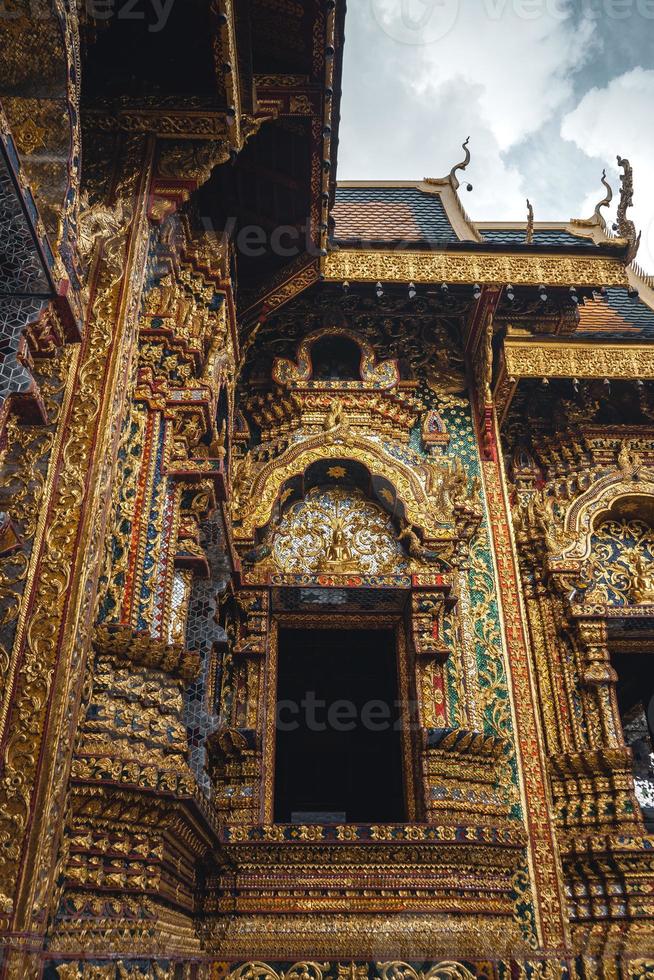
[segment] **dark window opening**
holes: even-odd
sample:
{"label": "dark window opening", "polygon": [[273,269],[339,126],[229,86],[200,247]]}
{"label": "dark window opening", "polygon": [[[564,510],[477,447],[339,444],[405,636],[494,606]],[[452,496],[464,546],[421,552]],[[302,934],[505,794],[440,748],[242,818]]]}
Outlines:
{"label": "dark window opening", "polygon": [[405,821],[406,813],[403,787],[400,718],[394,633],[390,630],[281,629],[279,637],[279,658],[275,782],[275,820],[279,822],[318,823],[339,822],[362,823]]}
{"label": "dark window opening", "polygon": [[312,376],[314,380],[338,380],[361,381],[361,375],[360,365],[361,359],[361,349],[354,340],[342,335],[327,335],[312,343],[311,354],[313,372]]}
{"label": "dark window opening", "polygon": [[616,690],[618,704],[626,742],[633,752],[633,768],[636,791],[648,832],[654,831],[654,656],[635,653],[612,654],[612,663],[618,675]]}

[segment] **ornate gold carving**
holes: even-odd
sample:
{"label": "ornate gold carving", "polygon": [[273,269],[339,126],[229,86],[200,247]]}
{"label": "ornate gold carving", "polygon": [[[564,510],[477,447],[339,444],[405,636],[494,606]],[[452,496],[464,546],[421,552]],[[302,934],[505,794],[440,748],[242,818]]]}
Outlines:
{"label": "ornate gold carving", "polygon": [[411,594],[411,635],[414,650],[417,656],[423,658],[435,658],[441,661],[445,660],[450,652],[444,638],[444,614],[446,606],[445,596],[442,592],[432,591],[428,592],[416,591]]}
{"label": "ornate gold carving", "polygon": [[[247,297],[241,314],[245,322],[252,323],[256,316],[256,312],[261,306],[265,307],[266,315],[270,315],[311,286],[319,281],[320,273],[319,263],[317,259],[311,260],[302,254],[292,265],[290,270],[285,269],[284,274],[279,274],[277,281],[273,280],[273,286],[267,285],[257,296]],[[248,346],[253,342],[261,322],[261,319],[255,323],[250,331],[247,342]]]}
{"label": "ornate gold carving", "polygon": [[628,286],[623,262],[603,256],[591,257],[543,255],[505,255],[483,252],[463,253],[364,251],[341,249],[330,253],[325,260],[325,275],[328,280],[358,282],[399,282],[430,283],[437,282],[462,283],[536,285],[540,284],[588,286]]}
{"label": "ornate gold carving", "polygon": [[654,603],[654,528],[640,520],[611,518],[603,521],[594,531],[591,538],[590,556],[584,563],[577,587],[583,589],[583,603],[606,603],[619,605],[633,603]]}
{"label": "ornate gold carving", "polygon": [[80,210],[78,224],[78,248],[82,259],[88,261],[96,244],[116,238],[123,234],[131,217],[129,205],[125,199],[119,198],[116,204],[112,206],[108,206],[101,202],[90,203],[88,194],[85,190],[80,196]]}
{"label": "ornate gold carving", "polygon": [[117,132],[155,134],[161,138],[176,139],[215,140],[228,138],[228,129],[225,113],[179,105],[181,106],[161,109],[147,106],[121,107],[116,111],[106,108],[94,106],[86,110],[86,118],[93,129],[104,132]]}
{"label": "ornate gold carving", "polygon": [[[396,360],[377,361],[372,345],[353,331],[339,327],[330,326],[314,331],[303,339],[298,346],[295,361],[284,358],[276,358],[273,363],[272,374],[273,380],[284,387],[292,387],[300,389],[309,382],[320,387],[321,379],[316,380],[316,366],[312,361],[312,347],[315,342],[326,337],[344,337],[350,339],[360,350],[359,378],[341,382],[339,386],[356,391],[366,388],[381,391],[397,387],[400,377]],[[322,382],[326,389],[330,386]]]}
{"label": "ornate gold carving", "polygon": [[420,565],[426,565],[438,560],[438,554],[430,549],[426,548],[415,528],[403,519],[401,522],[400,531],[398,535],[398,541],[404,545],[410,557]]}
{"label": "ornate gold carving", "polygon": [[654,351],[651,346],[636,344],[553,342],[522,340],[508,338],[503,342],[507,374],[513,378],[554,378],[654,378]]}
{"label": "ornate gold carving", "polygon": [[281,973],[264,963],[258,962],[246,963],[229,973],[226,980],[323,980],[324,973],[329,969],[329,963],[320,963],[303,961],[293,965],[288,969]]}
{"label": "ornate gold carving", "polygon": [[268,121],[271,117],[262,115],[257,117],[251,116],[243,116],[240,121],[239,133],[240,141],[235,145],[227,126],[222,138],[206,140],[186,140],[178,142],[171,141],[163,143],[158,160],[158,177],[189,180],[202,184],[206,182],[215,167],[228,161],[230,157],[230,150],[234,148],[240,150],[248,138],[256,133],[264,122]]}
{"label": "ornate gold carving", "polygon": [[226,138],[222,140],[194,141],[179,143],[164,144],[160,152],[158,163],[158,172],[161,177],[190,180],[195,181],[199,184],[206,182],[215,167],[229,160],[230,144]]}
{"label": "ornate gold carving", "polygon": [[366,574],[400,573],[407,570],[408,564],[399,546],[396,532],[388,515],[380,506],[366,499],[361,492],[336,488],[323,490],[318,488],[311,490],[304,500],[292,506],[283,517],[272,538],[272,557],[281,571],[313,573],[330,572],[337,574],[355,571]]}
{"label": "ornate gold carving", "polygon": [[632,570],[632,582],[631,586],[633,599],[637,603],[654,603],[654,534],[652,534],[653,540],[649,550],[650,552],[647,560],[643,553],[639,553],[633,561]]}
{"label": "ornate gold carving", "polygon": [[[116,423],[125,393],[124,379],[131,349],[131,336],[140,289],[140,276],[136,273],[119,286],[115,268],[126,261],[129,250],[129,232],[133,232],[131,257],[142,274],[144,263],[140,246],[146,241],[140,209],[131,226],[105,249],[106,263],[99,268],[84,346],[71,372],[60,424],[61,441],[56,447],[57,476],[48,487],[48,504],[43,508],[41,534],[31,558],[39,573],[32,581],[32,599],[21,607],[21,618],[13,654],[21,668],[10,715],[1,796],[2,831],[13,843],[3,848],[0,887],[6,896],[16,895],[14,921],[21,930],[41,929],[45,919],[55,862],[55,849],[61,827],[69,760],[75,729],[80,682],[88,646],[103,531],[118,427]],[[127,147],[116,196],[131,197],[147,175],[133,169],[133,150],[142,162],[142,147]],[[26,855],[27,875],[17,878],[20,854]]]}
{"label": "ornate gold carving", "polygon": [[543,507],[539,509],[536,503],[531,507],[532,520],[545,520],[549,535],[547,542],[550,553],[550,561],[553,571],[578,570],[581,566],[574,563],[587,559],[590,553],[592,529],[599,518],[623,502],[654,497],[654,474],[649,466],[637,470],[633,467],[626,472],[613,469],[595,474],[595,479],[581,485],[581,492],[575,495],[568,501],[555,501],[554,496],[542,497]]}
{"label": "ornate gold carving", "polygon": [[148,633],[139,633],[126,626],[100,627],[96,630],[95,642],[97,647],[105,654],[113,654],[141,666],[158,669],[179,677],[188,684],[196,677],[200,665],[198,655],[185,649],[182,643],[171,643],[156,640]]}
{"label": "ornate gold carving", "polygon": [[[352,459],[361,463],[372,473],[391,480],[404,503],[410,523],[424,529],[426,538],[452,540],[452,534],[437,528],[437,520],[448,521],[445,501],[433,497],[414,471],[388,453],[375,442],[350,432],[343,433],[337,430],[326,435],[309,437],[297,445],[292,446],[272,463],[261,466],[252,479],[253,463],[248,453],[238,470],[237,481],[238,490],[234,513],[240,524],[235,527],[236,539],[253,537],[255,529],[264,527],[269,521],[273,506],[284,483],[294,474],[301,473],[313,462],[335,458]],[[460,488],[456,482],[453,487],[457,494]],[[431,465],[429,471],[438,469]]]}
{"label": "ornate gold carving", "polygon": [[382,980],[474,980],[474,975],[462,964],[451,961],[442,961],[425,971],[416,969],[403,962],[394,961],[375,964]]}

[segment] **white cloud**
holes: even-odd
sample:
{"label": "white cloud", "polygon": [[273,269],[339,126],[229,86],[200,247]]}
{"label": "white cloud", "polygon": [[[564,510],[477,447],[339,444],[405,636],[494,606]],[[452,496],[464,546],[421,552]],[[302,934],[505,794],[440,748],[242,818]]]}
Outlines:
{"label": "white cloud", "polygon": [[[630,215],[642,232],[642,240],[638,260],[647,270],[654,270],[654,132],[649,124],[654,97],[654,71],[638,67],[613,79],[603,88],[593,88],[585,94],[575,109],[568,113],[561,122],[561,134],[564,139],[572,141],[587,155],[602,160],[615,161],[617,152],[629,159],[634,170],[634,207]],[[617,172],[614,168],[611,181],[616,191],[618,186]],[[593,206],[590,196],[585,203],[586,212],[591,213]]]}
{"label": "white cloud", "polygon": [[422,67],[415,77],[415,88],[438,97],[439,91],[449,80],[456,78],[469,85],[479,86],[479,104],[482,116],[501,150],[506,150],[540,128],[570,98],[572,91],[572,73],[578,70],[592,51],[592,21],[585,17],[574,30],[569,9],[556,16],[547,13],[547,5],[541,6],[541,15],[530,18],[520,17],[521,4],[490,0],[463,0],[456,25],[443,41],[422,47]]}
{"label": "white cloud", "polygon": [[[652,135],[649,125],[653,92],[650,72],[640,69],[620,77],[632,80],[625,87],[613,82],[600,92],[592,90],[574,107],[578,90],[604,77],[617,46],[610,41],[618,30],[630,60],[643,33],[642,20],[612,22],[592,18],[590,2],[575,6],[567,0],[367,0],[356,0],[348,7],[338,172],[341,180],[418,180],[425,176],[443,176],[461,156],[460,142],[470,134],[471,163],[465,178],[475,186],[472,195],[461,191],[463,205],[476,220],[526,220],[526,196],[533,201],[537,220],[566,220],[590,215],[603,190],[598,180],[603,166],[609,168],[619,151],[634,163],[638,204],[637,217],[644,229],[654,209],[645,192],[654,185]],[[640,258],[654,269],[654,261],[643,247]]]}
{"label": "white cloud", "polygon": [[[507,151],[538,129],[571,98],[571,74],[590,53],[590,22],[582,19],[580,28],[572,29],[567,5],[554,17],[555,0],[543,0],[540,17],[520,17],[521,0],[369,0],[368,4],[359,1],[348,8],[339,157],[340,179],[417,179],[445,174],[460,155],[460,142],[470,134],[473,159],[469,173],[476,192],[463,202],[476,219],[507,219],[525,216],[527,190],[518,167],[507,159]],[[523,0],[527,10],[534,0]]]}

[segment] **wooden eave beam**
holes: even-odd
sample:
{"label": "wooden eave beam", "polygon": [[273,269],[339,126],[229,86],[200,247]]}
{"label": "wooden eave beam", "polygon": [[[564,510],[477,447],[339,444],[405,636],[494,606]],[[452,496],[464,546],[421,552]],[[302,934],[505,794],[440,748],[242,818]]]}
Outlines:
{"label": "wooden eave beam", "polygon": [[500,423],[505,420],[520,381],[528,379],[629,380],[654,380],[654,343],[626,342],[565,340],[541,337],[505,337],[502,346],[499,370],[493,393],[493,398]]}
{"label": "wooden eave beam", "polygon": [[626,269],[620,259],[604,255],[554,254],[550,252],[531,252],[518,255],[469,247],[465,250],[447,250],[435,251],[373,249],[359,250],[342,248],[330,251],[324,260],[323,270],[326,281],[373,282],[434,283],[496,285],[539,285],[575,287],[628,286]]}

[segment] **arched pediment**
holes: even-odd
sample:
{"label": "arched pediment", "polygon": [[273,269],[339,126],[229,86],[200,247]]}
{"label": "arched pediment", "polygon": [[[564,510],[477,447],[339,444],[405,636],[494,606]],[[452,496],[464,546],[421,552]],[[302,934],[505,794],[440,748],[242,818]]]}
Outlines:
{"label": "arched pediment", "polygon": [[277,568],[284,573],[316,574],[325,572],[340,573],[354,572],[370,575],[407,573],[410,567],[409,557],[404,551],[393,523],[387,512],[377,503],[371,500],[359,489],[332,486],[327,488],[317,487],[310,489],[304,498],[295,502],[283,513],[272,537],[271,550],[272,559]]}
{"label": "arched pediment", "polygon": [[573,501],[566,510],[561,523],[560,547],[552,556],[550,560],[555,567],[560,563],[579,562],[586,560],[590,553],[592,532],[602,518],[625,502],[640,500],[643,506],[654,508],[654,475],[645,468],[634,466],[630,469],[617,469],[599,479]]}
{"label": "arched pediment", "polygon": [[451,540],[453,536],[452,517],[447,511],[443,486],[445,471],[427,463],[411,467],[390,454],[378,443],[347,431],[314,435],[290,447],[279,457],[264,464],[255,475],[249,477],[250,484],[240,499],[244,501],[235,514],[234,534],[237,540],[252,541],[256,531],[268,525],[273,514],[273,510],[283,488],[291,478],[306,471],[308,467],[319,461],[346,459],[361,463],[372,476],[390,482],[402,504],[408,521],[422,530],[426,540],[441,541]]}

